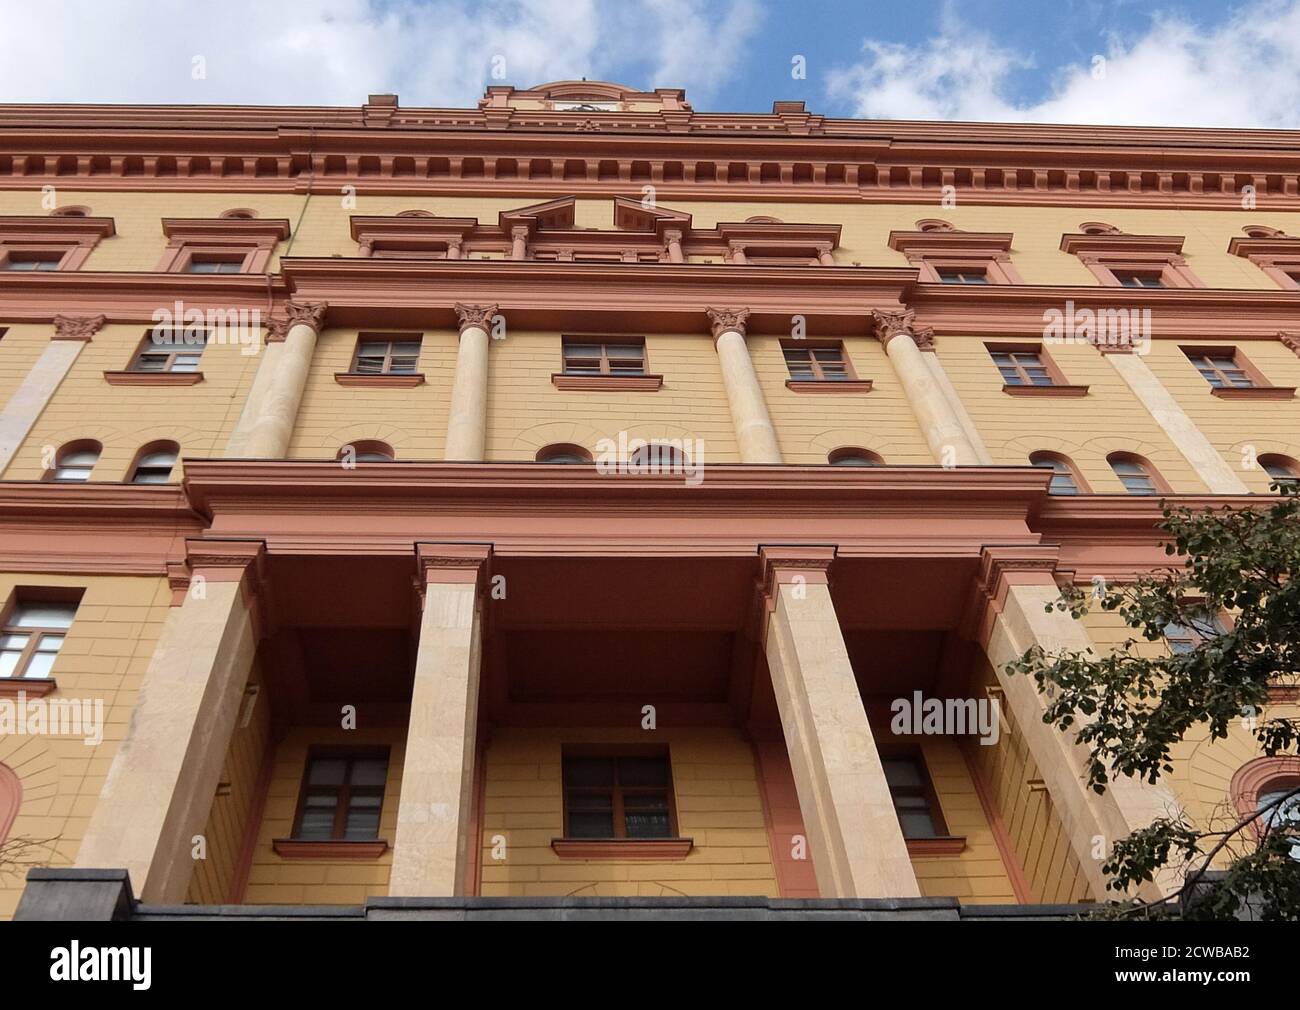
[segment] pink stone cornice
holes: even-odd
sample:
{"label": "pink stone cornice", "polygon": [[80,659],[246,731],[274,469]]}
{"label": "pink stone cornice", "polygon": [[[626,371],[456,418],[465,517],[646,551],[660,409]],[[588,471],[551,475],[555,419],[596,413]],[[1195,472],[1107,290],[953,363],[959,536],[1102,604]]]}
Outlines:
{"label": "pink stone cornice", "polygon": [[705,309],[706,314],[710,322],[711,331],[715,341],[725,332],[739,332],[743,337],[746,333],[746,324],[751,312],[749,308],[729,309],[722,309],[710,307]]}
{"label": "pink stone cornice", "polygon": [[499,306],[495,304],[469,304],[457,302],[453,307],[459,322],[459,331],[462,335],[467,328],[475,328],[490,331],[494,319],[499,313]]}
{"label": "pink stone cornice", "polygon": [[51,339],[90,342],[94,335],[106,324],[106,316],[101,314],[91,317],[80,317],[57,315],[53,317],[53,323],[56,332]]}

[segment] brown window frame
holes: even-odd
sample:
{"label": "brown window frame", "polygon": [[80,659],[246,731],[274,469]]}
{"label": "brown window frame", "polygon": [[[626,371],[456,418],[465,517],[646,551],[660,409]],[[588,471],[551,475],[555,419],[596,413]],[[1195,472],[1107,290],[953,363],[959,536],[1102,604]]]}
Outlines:
{"label": "brown window frame", "polygon": [[[1229,345],[1203,346],[1190,345],[1179,348],[1192,365],[1213,389],[1233,389],[1266,388],[1271,385],[1258,370],[1252,365],[1239,348]],[[1223,382],[1217,385],[1207,373],[1207,368],[1222,380],[1225,378],[1224,372],[1211,360],[1217,358],[1229,358],[1233,363],[1233,370],[1241,374],[1247,381],[1246,386]],[[1204,368],[1201,360],[1208,362]]]}
{"label": "brown window frame", "polygon": [[[649,376],[648,354],[646,350],[644,337],[624,337],[565,335],[562,339],[562,368],[559,374],[563,376],[593,378],[597,376],[611,378],[645,378]],[[640,371],[611,370],[608,348],[612,346],[627,347],[640,347]],[[601,349],[598,361],[599,372],[593,371],[589,367],[579,370],[571,370],[569,348],[573,346],[597,346]],[[593,360],[588,356],[583,356],[582,360]]]}
{"label": "brown window frame", "polygon": [[[1133,497],[1158,497],[1171,493],[1170,488],[1152,462],[1137,454],[1126,452],[1112,452],[1107,455],[1106,462],[1114,477],[1119,480],[1124,489],[1124,494]],[[1149,494],[1136,494],[1130,490],[1119,473],[1115,469],[1116,462],[1133,464],[1139,466],[1151,484],[1153,491]]]}
{"label": "brown window frame", "polygon": [[[126,371],[133,374],[171,374],[184,375],[201,374],[201,361],[212,335],[205,330],[198,333],[203,337],[201,342],[188,340],[178,345],[160,344],[154,340],[155,330],[149,330],[141,340]],[[140,367],[141,361],[146,354],[157,355],[165,355],[163,369],[146,369]],[[179,355],[195,355],[197,350],[197,359],[193,370],[175,370],[173,367]],[[167,332],[184,334],[188,332],[184,327],[173,328]],[[177,348],[170,350],[159,349],[168,347]]]}
{"label": "brown window frame", "polygon": [[[318,745],[309,747],[304,763],[290,841],[296,842],[366,842],[379,841],[385,801],[388,793],[388,780],[392,772],[391,748],[387,746],[351,747]],[[378,787],[359,787],[363,790],[379,790],[379,816],[374,839],[345,839],[346,823],[349,804],[342,802],[343,797],[351,799],[353,788],[348,781],[353,761],[360,760],[372,760],[381,757],[385,762],[385,783]],[[313,763],[317,759],[347,759],[343,782],[339,789],[330,838],[303,838],[301,832],[309,790],[335,789],[335,787],[310,786],[309,781]]]}
{"label": "brown window frame", "polygon": [[[1020,388],[1024,387],[1037,388],[1067,387],[1070,385],[1059,368],[1040,343],[1030,343],[986,342],[985,347],[994,366],[999,372],[1005,387]],[[1037,359],[1037,367],[1044,371],[1049,381],[1045,383],[1035,383],[1031,381],[1026,366],[1022,365],[1016,356],[1032,356]],[[1012,359],[1012,366],[1021,382],[1012,382],[1003,371],[997,359],[997,355],[1010,355]]]}
{"label": "brown window frame", "polygon": [[[610,814],[614,831],[612,840],[636,842],[681,841],[676,808],[673,770],[670,751],[666,746],[650,745],[579,745],[563,745],[561,755],[562,828],[564,841],[595,842],[611,840],[589,836],[575,836],[570,833],[571,791],[607,792],[611,794]],[[624,803],[624,788],[629,788],[646,792],[665,793],[669,826],[669,835],[649,837],[628,835],[626,831],[626,809]],[[571,758],[595,758],[612,760],[615,764],[615,782],[612,786],[571,787],[566,783],[564,773],[565,762]],[[663,760],[667,774],[665,787],[625,787],[618,783],[618,760],[626,758],[654,758]]]}
{"label": "brown window frame", "polygon": [[[419,374],[419,365],[423,350],[423,333],[359,333],[347,374],[356,375],[388,375],[411,376]],[[367,344],[387,344],[380,372],[362,372],[357,369],[362,356],[362,345]],[[402,343],[413,343],[419,345],[412,362],[411,371],[392,371],[393,357],[406,358],[410,355],[393,355],[393,345]]]}
{"label": "brown window frame", "polygon": [[[1074,461],[1061,453],[1049,450],[1037,450],[1030,453],[1028,458],[1031,465],[1045,469],[1044,463],[1050,463],[1053,475],[1048,488],[1049,494],[1064,497],[1071,497],[1090,493],[1090,488],[1082,477]],[[1069,476],[1075,490],[1071,492],[1058,492],[1051,489],[1058,477],[1062,476],[1062,470],[1057,468],[1064,468],[1064,474]]]}
{"label": "brown window frame", "polygon": [[[20,587],[14,589],[0,614],[0,637],[6,638],[12,635],[28,635],[29,640],[21,651],[12,673],[0,676],[0,684],[19,682],[38,684],[53,683],[53,676],[29,678],[25,672],[45,635],[58,635],[65,639],[74,626],[84,591],[78,588],[50,587]],[[62,603],[73,607],[72,618],[67,628],[30,626],[20,627],[13,624],[16,613],[23,607]],[[56,662],[63,645],[54,654]]]}
{"label": "brown window frame", "polygon": [[950,838],[951,836],[923,751],[919,746],[887,747],[881,748],[880,755],[882,766],[885,761],[911,761],[919,769],[922,785],[909,790],[909,796],[914,792],[926,801],[927,811],[935,830],[935,834],[931,836],[907,836],[896,800],[895,787],[886,782],[900,827],[904,834],[905,840],[910,842],[921,841],[930,838]]}
{"label": "brown window frame", "polygon": [[[790,382],[797,383],[826,382],[831,383],[854,382],[858,378],[842,340],[808,340],[782,339],[780,345]],[[834,376],[828,376],[816,356],[817,351],[834,351],[838,353],[838,362],[844,371]],[[813,374],[809,377],[797,377],[790,367],[789,352],[805,352],[808,356],[808,364]]]}

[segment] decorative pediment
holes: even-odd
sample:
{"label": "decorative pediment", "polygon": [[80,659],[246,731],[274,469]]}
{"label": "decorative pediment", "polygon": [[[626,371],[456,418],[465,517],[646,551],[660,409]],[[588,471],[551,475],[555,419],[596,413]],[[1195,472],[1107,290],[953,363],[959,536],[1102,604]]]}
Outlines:
{"label": "decorative pediment", "polygon": [[1075,255],[1102,254],[1166,254],[1172,256],[1181,255],[1184,242],[1183,236],[1135,235],[1116,232],[1112,233],[1067,233],[1062,236],[1060,247],[1062,251]]}
{"label": "decorative pediment", "polygon": [[1010,253],[1014,233],[970,232],[958,230],[949,225],[947,228],[929,227],[911,231],[891,231],[888,238],[889,247],[905,254],[928,252],[959,253]]}
{"label": "decorative pediment", "polygon": [[469,237],[478,227],[477,218],[457,218],[426,216],[365,216],[355,215],[350,218],[350,234],[359,245],[362,256],[436,256],[440,254],[448,258],[457,258]]}
{"label": "decorative pediment", "polygon": [[648,207],[641,201],[623,197],[616,197],[614,203],[614,224],[616,228],[630,232],[641,232],[654,233],[662,238],[668,229],[675,229],[684,234],[691,229],[692,214],[658,207]]}
{"label": "decorative pediment", "polygon": [[499,216],[499,226],[506,234],[510,234],[512,229],[518,227],[527,227],[530,236],[539,231],[556,231],[571,230],[575,227],[576,217],[576,198],[571,196],[512,210],[501,212]]}

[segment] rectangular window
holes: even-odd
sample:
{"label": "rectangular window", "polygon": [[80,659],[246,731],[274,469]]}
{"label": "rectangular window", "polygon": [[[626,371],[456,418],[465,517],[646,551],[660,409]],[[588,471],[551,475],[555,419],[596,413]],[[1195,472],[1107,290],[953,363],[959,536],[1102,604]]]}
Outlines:
{"label": "rectangular window", "polygon": [[196,257],[190,259],[186,269],[188,273],[205,274],[237,274],[243,272],[243,258],[235,259]]}
{"label": "rectangular window", "polygon": [[422,343],[420,335],[396,335],[385,339],[366,336],[359,338],[352,368],[352,373],[367,375],[398,374],[416,374]]}
{"label": "rectangular window", "polygon": [[1049,386],[1056,384],[1052,370],[1039,350],[1019,348],[990,347],[989,351],[994,362],[1002,376],[1005,384],[1016,386],[1024,385]]}
{"label": "rectangular window", "polygon": [[1162,272],[1158,270],[1111,270],[1114,276],[1121,286],[1135,288],[1161,288],[1166,287]]}
{"label": "rectangular window", "polygon": [[15,271],[57,271],[63,258],[61,254],[29,253],[15,253],[9,254],[5,263],[7,269]]}
{"label": "rectangular window", "polygon": [[901,756],[881,756],[886,779],[900,824],[905,839],[947,837],[947,832],[933,787],[922,758],[919,754]]}
{"label": "rectangular window", "polygon": [[73,621],[78,603],[66,600],[19,599],[11,609],[0,631],[0,679],[47,679]]}
{"label": "rectangular window", "polygon": [[1202,642],[1219,636],[1226,630],[1218,617],[1205,611],[1200,611],[1187,618],[1188,623],[1171,622],[1165,626],[1164,635],[1171,652],[1175,654],[1185,654],[1193,651]]}
{"label": "rectangular window", "polygon": [[1201,349],[1183,348],[1184,352],[1200,373],[1213,388],[1253,388],[1256,384],[1253,378],[1238,359],[1236,352],[1232,349]]}
{"label": "rectangular window", "polygon": [[837,343],[833,346],[810,346],[801,344],[783,344],[782,348],[791,381],[846,381],[853,378],[841,344]]}
{"label": "rectangular window", "polygon": [[676,837],[672,807],[671,771],[667,755],[608,755],[564,754],[563,775],[566,837],[574,839],[659,839]]}
{"label": "rectangular window", "polygon": [[349,752],[322,750],[309,753],[294,835],[295,840],[321,841],[326,840],[360,841],[377,840],[388,768],[388,751],[370,750]]}
{"label": "rectangular window", "polygon": [[986,270],[974,268],[939,268],[937,272],[942,283],[947,284],[989,284],[989,279]]}
{"label": "rectangular window", "polygon": [[143,341],[130,370],[138,372],[158,372],[181,373],[196,372],[208,337],[207,333],[188,330],[153,330]]}
{"label": "rectangular window", "polygon": [[563,375],[576,375],[642,376],[646,374],[645,353],[644,343],[640,341],[608,342],[598,342],[580,338],[563,340]]}

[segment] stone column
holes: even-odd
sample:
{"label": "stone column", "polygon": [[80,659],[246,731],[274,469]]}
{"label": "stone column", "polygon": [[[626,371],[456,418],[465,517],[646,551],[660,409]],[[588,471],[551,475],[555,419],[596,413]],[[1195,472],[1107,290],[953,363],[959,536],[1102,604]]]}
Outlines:
{"label": "stone column", "polygon": [[980,458],[958,415],[924,359],[923,350],[933,352],[933,335],[930,330],[916,328],[915,313],[911,310],[889,312],[877,310],[872,312],[877,337],[885,348],[936,462],[947,466],[979,464]]}
{"label": "stone column", "polygon": [[761,548],[766,604],[765,649],[820,895],[825,898],[898,898],[919,896],[920,891],[829,592],[827,573],[835,548]]}
{"label": "stone column", "polygon": [[458,260],[462,258],[462,243],[458,241],[453,241],[448,243],[447,254],[447,259],[452,260]]}
{"label": "stone column", "polygon": [[482,623],[481,587],[490,553],[488,545],[417,544],[418,579],[424,596],[389,886],[389,896],[442,897],[464,894],[471,846],[480,842],[470,836],[480,672]]}
{"label": "stone column", "polygon": [[706,312],[710,320],[741,461],[747,463],[779,464],[783,460],[761,386],[749,355],[745,338],[745,324],[750,310],[707,308]]}
{"label": "stone column", "polygon": [[75,860],[77,868],[127,869],[140,900],[155,904],[181,904],[192,875],[194,839],[205,829],[255,655],[257,640],[253,599],[265,546],[261,541],[190,540],[186,543],[192,580],[182,605],[171,609],[142,682],[130,724],[114,758]]}
{"label": "stone column", "polygon": [[72,367],[84,347],[107,321],[104,315],[89,317],[60,316],[53,316],[54,333],[34,365],[13,393],[0,414],[0,474],[4,471],[18,451],[37,420]]}
{"label": "stone column", "polygon": [[830,246],[826,244],[822,244],[817,247],[817,252],[819,264],[823,266],[835,266],[836,264]]}
{"label": "stone column", "polygon": [[[1031,676],[1005,673],[1005,667],[1035,644],[1048,652],[1067,651],[1100,653],[1081,623],[1062,611],[1047,612],[1047,605],[1060,596],[1054,577],[1055,548],[984,548],[980,578],[988,603],[980,636],[1003,693],[1004,702],[1033,757],[1077,859],[1099,901],[1115,895],[1105,890],[1106,879],[1096,854],[1100,846],[1107,854],[1112,843],[1159,816],[1177,817],[1180,806],[1175,793],[1162,783],[1151,785],[1120,776],[1114,778],[1101,796],[1086,788],[1087,749],[1075,742],[1074,736],[1042,721],[1046,701]],[[1144,885],[1138,892],[1144,898],[1157,897],[1177,887],[1176,873],[1166,872],[1153,884]]]}
{"label": "stone column", "polygon": [[511,229],[511,238],[512,242],[511,255],[511,260],[523,260],[527,258],[527,250],[528,228],[524,226],[516,226]]}
{"label": "stone column", "polygon": [[238,421],[227,443],[226,453],[228,457],[240,457],[244,455],[250,434],[260,417],[263,405],[274,382],[280,358],[284,348],[283,331],[280,339],[272,339],[272,328],[268,326],[267,335],[263,342],[255,374]]}
{"label": "stone column", "polygon": [[665,238],[667,257],[669,263],[681,263],[685,261],[681,244],[683,233],[679,230],[665,230]]}
{"label": "stone column", "polygon": [[444,458],[449,461],[481,461],[485,458],[490,334],[493,318],[499,313],[496,305],[470,305],[457,303],[454,307],[460,321],[459,345],[450,404]]}
{"label": "stone column", "polygon": [[285,306],[286,319],[273,324],[271,340],[283,332],[283,348],[279,352],[256,420],[249,431],[242,454],[247,457],[262,459],[282,459],[287,455],[297,415],[313,356],[316,340],[323,325],[327,303],[289,303]]}
{"label": "stone column", "polygon": [[1101,348],[1114,367],[1212,493],[1247,495],[1250,490],[1150,369],[1143,358],[1126,347],[1116,348]]}

